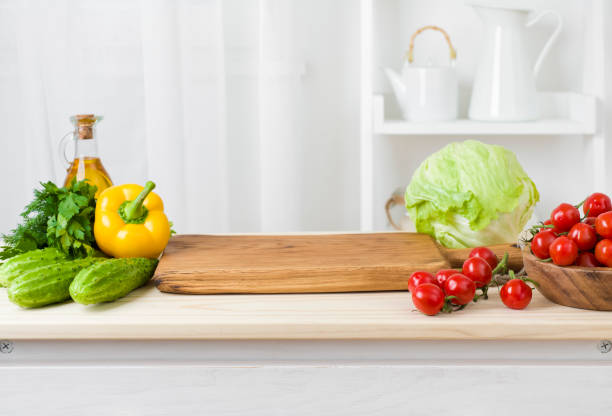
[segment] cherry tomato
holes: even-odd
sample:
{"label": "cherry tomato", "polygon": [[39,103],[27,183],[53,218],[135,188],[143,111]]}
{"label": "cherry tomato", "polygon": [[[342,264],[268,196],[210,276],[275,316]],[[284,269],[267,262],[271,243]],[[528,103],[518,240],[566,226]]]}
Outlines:
{"label": "cherry tomato", "polygon": [[556,208],[552,211],[550,219],[555,228],[561,231],[561,232],[568,231],[572,226],[580,221],[580,213],[578,209],[572,205],[567,203],[562,203]]}
{"label": "cherry tomato", "polygon": [[583,252],[578,255],[577,261],[576,259],[575,265],[582,267],[601,267],[601,263],[596,259],[595,255],[591,252]]}
{"label": "cherry tomato", "polygon": [[458,273],[458,271],[454,269],[443,269],[441,270],[440,270],[436,273],[435,278],[439,287],[444,288],[446,280],[451,276]]}
{"label": "cherry tomato", "polygon": [[553,228],[544,228],[541,230],[550,230],[557,234],[561,233],[562,231],[556,228],[552,223],[551,219],[549,218],[542,223],[545,225],[553,225]]}
{"label": "cherry tomato", "polygon": [[432,274],[424,271],[417,271],[412,273],[408,281],[408,288],[410,292],[413,292],[415,288],[422,284],[427,283],[437,284],[437,282]]}
{"label": "cherry tomato", "polygon": [[446,280],[444,289],[447,296],[455,296],[456,298],[451,300],[452,303],[458,305],[464,305],[472,301],[474,297],[476,289],[476,286],[473,280],[462,274],[456,273]]}
{"label": "cherry tomato", "polygon": [[544,230],[537,233],[532,240],[531,245],[531,250],[535,256],[541,259],[546,259],[550,257],[549,248],[553,241],[557,238],[556,234],[552,231],[548,229],[544,229]]}
{"label": "cherry tomato", "polygon": [[553,263],[560,266],[567,266],[573,264],[576,260],[578,256],[578,247],[576,243],[571,239],[565,236],[560,236],[555,239],[550,246],[549,250]]}
{"label": "cherry tomato", "polygon": [[574,241],[577,245],[579,250],[583,251],[587,251],[592,249],[598,241],[597,236],[595,229],[591,226],[587,224],[583,223],[577,223],[569,230],[568,237]]}
{"label": "cherry tomato", "polygon": [[596,217],[605,212],[612,211],[612,203],[609,197],[602,193],[594,193],[587,197],[583,205],[583,209],[584,215],[587,215],[591,217]]}
{"label": "cherry tomato", "polygon": [[477,257],[468,258],[463,264],[462,273],[469,278],[473,280],[477,288],[485,287],[491,281],[492,277],[492,270],[488,263],[481,258]]}
{"label": "cherry tomato", "polygon": [[590,217],[586,217],[582,222],[585,224],[595,227],[596,220],[597,218],[593,216],[588,216]]}
{"label": "cherry tomato", "polygon": [[500,297],[502,301],[508,308],[520,310],[526,308],[532,298],[532,290],[522,279],[510,279],[500,290]]}
{"label": "cherry tomato", "polygon": [[595,251],[595,256],[598,262],[608,267],[612,267],[612,240],[607,239],[603,239],[596,244]]}
{"label": "cherry tomato", "polygon": [[610,212],[603,213],[598,216],[596,220],[595,227],[597,234],[605,238],[612,238],[612,211],[608,211]]}
{"label": "cherry tomato", "polygon": [[445,301],[445,297],[443,291],[437,285],[430,283],[424,283],[417,287],[412,293],[412,301],[416,308],[426,315],[435,315],[443,308]]}
{"label": "cherry tomato", "polygon": [[468,257],[479,257],[485,260],[493,270],[496,267],[499,261],[497,257],[493,252],[493,251],[486,247],[476,247],[470,252]]}

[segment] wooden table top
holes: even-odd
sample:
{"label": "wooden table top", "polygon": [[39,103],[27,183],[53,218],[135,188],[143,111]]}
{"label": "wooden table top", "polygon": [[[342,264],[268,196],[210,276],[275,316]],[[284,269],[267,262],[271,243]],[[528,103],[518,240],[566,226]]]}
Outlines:
{"label": "wooden table top", "polygon": [[503,339],[545,340],[606,339],[612,338],[612,312],[597,312],[562,307],[548,301],[535,291],[532,303],[523,311],[510,310],[501,303],[496,289],[492,289],[489,300],[471,304],[464,310],[449,315],[443,314],[433,317],[423,315],[414,309],[408,292],[268,295],[176,295],[160,293],[150,284],[113,303],[85,306],[70,302],[32,310],[23,310],[8,301],[5,288],[0,289],[0,339],[287,339],[431,339],[478,340]]}

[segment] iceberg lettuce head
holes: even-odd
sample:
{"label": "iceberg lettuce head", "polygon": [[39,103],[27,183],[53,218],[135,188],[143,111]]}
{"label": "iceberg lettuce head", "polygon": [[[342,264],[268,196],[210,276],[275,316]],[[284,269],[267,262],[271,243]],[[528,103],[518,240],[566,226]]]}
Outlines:
{"label": "iceberg lettuce head", "polygon": [[452,143],[427,158],[415,172],[405,194],[406,208],[418,232],[429,234],[445,247],[454,248],[462,248],[516,242],[519,235],[532,215],[535,204],[539,201],[539,194],[534,183],[525,172],[513,152],[500,146],[484,144],[478,141],[468,141]]}

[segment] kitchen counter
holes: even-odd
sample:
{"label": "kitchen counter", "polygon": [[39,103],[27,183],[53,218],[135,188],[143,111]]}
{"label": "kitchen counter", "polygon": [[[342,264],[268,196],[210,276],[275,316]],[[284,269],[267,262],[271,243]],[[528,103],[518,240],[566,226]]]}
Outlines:
{"label": "kitchen counter", "polygon": [[[44,414],[52,407],[66,416],[83,414],[84,407],[89,415],[165,415],[172,414],[255,415],[286,414],[310,416],[314,414],[357,415],[379,415],[434,414],[448,411],[449,402],[462,414],[488,415],[493,411],[501,415],[549,413],[553,402],[556,415],[590,414],[612,408],[609,384],[612,374],[612,355],[605,340],[612,339],[612,313],[577,310],[552,304],[537,293],[526,311],[513,311],[502,305],[494,288],[489,300],[470,305],[464,311],[429,318],[413,310],[408,292],[283,295],[222,295],[194,296],[162,294],[150,284],[118,302],[86,307],[72,302],[34,310],[23,310],[10,303],[0,288],[0,371],[5,381],[0,392],[3,414],[21,415]],[[495,409],[485,405],[493,400]]]}
{"label": "kitchen counter", "polygon": [[484,340],[507,339],[532,340],[571,340],[612,338],[612,313],[581,310],[559,306],[548,301],[535,290],[532,302],[525,311],[510,310],[501,303],[496,289],[491,290],[490,299],[471,304],[464,310],[449,315],[441,314],[435,317],[428,317],[413,309],[409,292],[272,295],[215,295],[201,296],[161,294],[151,284],[114,303],[91,306],[84,306],[71,302],[39,309],[25,310],[11,304],[3,293],[0,297],[0,333],[4,339],[117,339],[130,340],[147,339],[172,340],[189,339],[200,340],[223,339],[229,340],[300,339],[437,340]]}

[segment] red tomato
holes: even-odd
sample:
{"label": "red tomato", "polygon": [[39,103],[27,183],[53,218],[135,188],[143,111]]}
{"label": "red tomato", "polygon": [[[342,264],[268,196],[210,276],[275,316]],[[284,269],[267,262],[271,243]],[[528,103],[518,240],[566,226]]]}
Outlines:
{"label": "red tomato", "polygon": [[553,263],[560,266],[567,266],[573,264],[576,260],[578,256],[578,247],[576,243],[568,237],[564,236],[560,236],[555,239],[550,246],[549,250]]}
{"label": "red tomato", "polygon": [[462,273],[469,278],[473,280],[477,288],[485,287],[491,281],[492,277],[492,270],[488,263],[481,258],[477,257],[468,258],[463,264]]}
{"label": "red tomato", "polygon": [[577,223],[569,230],[568,237],[574,241],[577,245],[579,250],[583,251],[587,251],[592,249],[598,241],[596,233],[594,228],[588,224],[582,223]]}
{"label": "red tomato", "polygon": [[430,283],[424,283],[417,287],[412,293],[412,301],[416,308],[426,315],[435,315],[443,308],[445,301],[445,297],[443,291],[437,285]]}
{"label": "red tomato", "polygon": [[532,298],[532,290],[522,279],[512,279],[505,284],[500,290],[500,297],[502,301],[508,308],[520,310],[525,308],[530,302]]}
{"label": "red tomato", "polygon": [[444,289],[447,296],[455,296],[456,298],[451,300],[452,303],[458,305],[464,305],[472,301],[475,295],[476,287],[474,281],[462,274],[456,273],[446,280]]}
{"label": "red tomato", "polygon": [[562,203],[556,208],[552,211],[550,219],[555,228],[561,231],[561,232],[568,231],[572,226],[580,221],[580,213],[578,209],[572,205],[567,203]]}
{"label": "red tomato", "polygon": [[535,256],[541,259],[546,259],[550,257],[549,248],[553,241],[557,238],[555,233],[549,229],[545,229],[537,233],[534,237],[531,243],[531,250]]}
{"label": "red tomato", "polygon": [[582,222],[585,224],[595,227],[596,219],[596,217],[592,216],[588,216],[590,217],[586,217]]}
{"label": "red tomato", "polygon": [[605,238],[612,238],[612,211],[608,211],[610,212],[603,213],[598,216],[596,220],[595,227],[597,234]]}
{"label": "red tomato", "polygon": [[454,269],[443,269],[441,270],[440,270],[436,273],[435,278],[439,287],[444,288],[446,280],[451,276],[458,273],[458,271]]}
{"label": "red tomato", "polygon": [[595,256],[592,252],[583,252],[578,255],[577,261],[576,259],[575,265],[582,267],[601,267],[601,263],[598,262]]}
{"label": "red tomato", "polygon": [[493,252],[493,251],[486,247],[476,247],[470,252],[468,257],[479,257],[485,260],[493,270],[496,267],[499,261],[497,257]]}
{"label": "red tomato", "polygon": [[612,267],[612,240],[607,239],[603,239],[596,244],[595,251],[595,256],[597,260],[602,264],[608,267]]}
{"label": "red tomato", "polygon": [[437,282],[432,274],[424,271],[417,271],[412,273],[408,281],[408,288],[410,292],[413,292],[415,288],[422,284],[427,283],[437,284]]}
{"label": "red tomato", "polygon": [[[541,230],[550,230],[557,234],[561,233],[562,231],[553,226],[553,228],[544,228]],[[542,223],[545,225],[553,225],[551,219],[549,218]]]}
{"label": "red tomato", "polygon": [[587,215],[591,217],[596,217],[601,214],[612,210],[612,203],[609,197],[602,193],[594,193],[587,197],[583,205],[583,209],[584,215]]}

